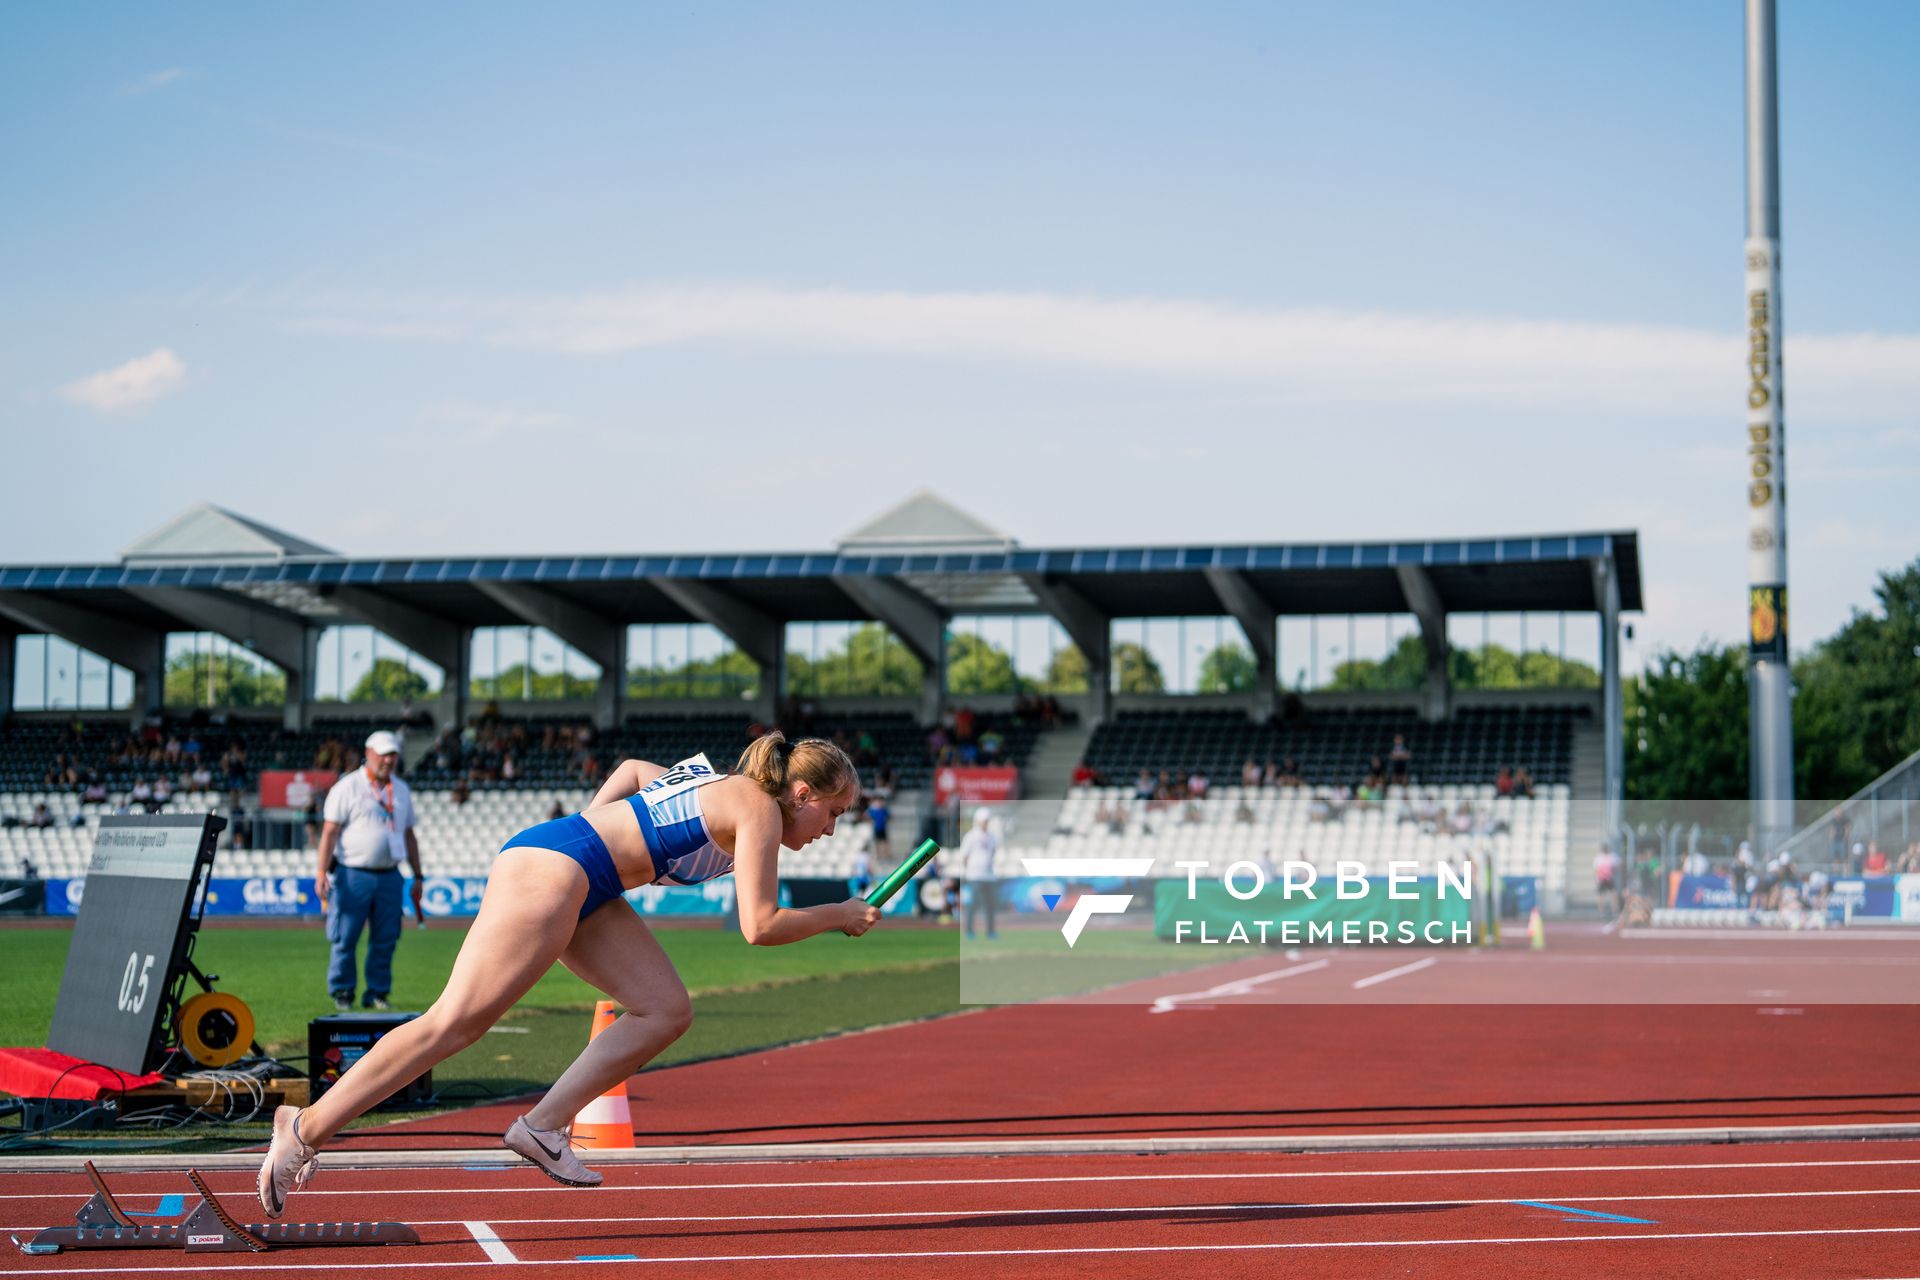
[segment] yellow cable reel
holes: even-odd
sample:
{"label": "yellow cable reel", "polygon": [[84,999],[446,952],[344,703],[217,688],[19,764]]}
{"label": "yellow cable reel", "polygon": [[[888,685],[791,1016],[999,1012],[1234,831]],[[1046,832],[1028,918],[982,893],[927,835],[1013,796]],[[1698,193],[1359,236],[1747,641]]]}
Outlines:
{"label": "yellow cable reel", "polygon": [[254,1039],[255,1023],[251,1010],[239,997],[224,991],[198,993],[181,1006],[178,1025],[182,1047],[194,1061],[206,1067],[224,1067],[246,1056]]}

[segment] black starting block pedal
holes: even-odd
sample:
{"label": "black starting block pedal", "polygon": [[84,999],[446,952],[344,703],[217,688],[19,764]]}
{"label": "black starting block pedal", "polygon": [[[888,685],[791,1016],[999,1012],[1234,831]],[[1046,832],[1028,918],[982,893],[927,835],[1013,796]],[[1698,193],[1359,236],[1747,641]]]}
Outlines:
{"label": "black starting block pedal", "polygon": [[219,1202],[197,1171],[188,1170],[188,1178],[201,1198],[178,1223],[142,1225],[124,1211],[91,1161],[84,1166],[95,1193],[77,1210],[74,1226],[45,1228],[25,1242],[13,1235],[12,1242],[26,1254],[48,1254],[75,1249],[180,1248],[188,1252],[258,1252],[287,1247],[419,1244],[417,1233],[408,1225],[392,1222],[347,1222],[241,1224]]}

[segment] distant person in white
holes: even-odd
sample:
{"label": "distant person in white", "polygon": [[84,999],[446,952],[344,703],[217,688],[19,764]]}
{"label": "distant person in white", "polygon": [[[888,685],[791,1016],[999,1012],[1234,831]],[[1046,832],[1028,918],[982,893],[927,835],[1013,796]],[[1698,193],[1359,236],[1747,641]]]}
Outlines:
{"label": "distant person in white", "polygon": [[976,810],[972,827],[962,839],[960,851],[967,891],[964,920],[965,936],[974,937],[977,915],[984,905],[988,938],[996,938],[997,883],[994,877],[994,865],[1000,838],[991,829],[992,813],[987,807]]}
{"label": "distant person in white", "polygon": [[356,952],[362,928],[368,928],[364,1004],[369,1009],[386,1010],[392,985],[392,958],[402,925],[400,860],[404,856],[412,871],[412,896],[416,915],[421,912],[423,882],[409,787],[395,776],[400,746],[392,732],[375,731],[365,743],[365,766],[338,780],[326,795],[318,854],[317,892],[332,949],[327,982],[337,1010],[351,1010],[356,988]]}

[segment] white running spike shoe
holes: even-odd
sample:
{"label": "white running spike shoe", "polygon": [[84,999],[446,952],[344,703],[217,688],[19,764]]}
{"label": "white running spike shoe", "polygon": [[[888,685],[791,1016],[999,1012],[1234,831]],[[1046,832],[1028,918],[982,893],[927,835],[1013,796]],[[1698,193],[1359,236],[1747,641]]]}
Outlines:
{"label": "white running spike shoe", "polygon": [[258,1176],[257,1187],[260,1202],[268,1217],[278,1219],[284,1211],[287,1196],[310,1181],[318,1168],[317,1150],[301,1141],[298,1131],[299,1107],[284,1105],[276,1108],[273,1119],[273,1136]]}
{"label": "white running spike shoe", "polygon": [[568,1186],[585,1187],[598,1186],[602,1181],[602,1175],[585,1166],[574,1154],[571,1143],[571,1126],[553,1130],[536,1129],[528,1124],[525,1116],[520,1116],[504,1135],[503,1142],[506,1147],[537,1167],[554,1181]]}

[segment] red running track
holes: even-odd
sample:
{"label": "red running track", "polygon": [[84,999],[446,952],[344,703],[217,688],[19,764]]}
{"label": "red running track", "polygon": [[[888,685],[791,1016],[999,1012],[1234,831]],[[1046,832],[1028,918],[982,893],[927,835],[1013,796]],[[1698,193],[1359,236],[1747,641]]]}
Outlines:
{"label": "red running track", "polygon": [[[237,1268],[254,1275],[487,1277],[517,1264],[587,1276],[684,1275],[740,1277],[1152,1277],[1168,1275],[1330,1277],[1584,1277],[1602,1274],[1720,1277],[1773,1275],[1848,1280],[1913,1274],[1920,1255],[1920,1141],[1506,1152],[883,1160],[613,1168],[603,1189],[561,1189],[523,1166],[422,1170],[327,1169],[291,1202],[289,1219],[400,1218],[413,1222],[426,1242],[415,1248],[333,1249],[187,1257],[170,1251],[7,1256],[0,1276],[188,1275]],[[9,1231],[66,1220],[87,1192],[78,1174],[0,1174],[0,1216]],[[163,1194],[187,1191],[181,1174],[119,1173],[111,1178],[128,1210],[152,1211]],[[248,1203],[250,1175],[224,1171],[210,1180],[232,1209]]]}

